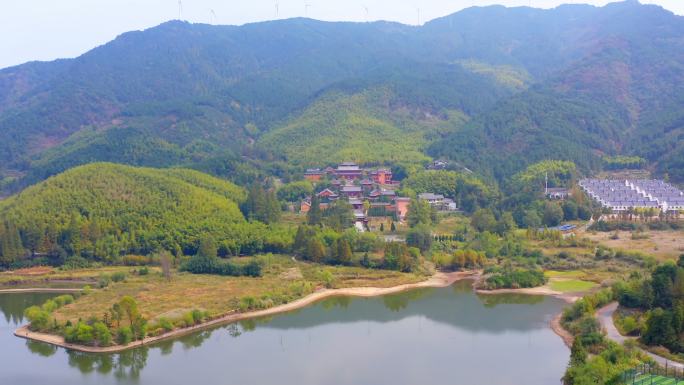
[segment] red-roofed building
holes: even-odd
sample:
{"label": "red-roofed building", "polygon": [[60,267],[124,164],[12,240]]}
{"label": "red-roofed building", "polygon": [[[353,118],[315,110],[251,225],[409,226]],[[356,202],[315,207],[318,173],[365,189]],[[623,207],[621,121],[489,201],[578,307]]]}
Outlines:
{"label": "red-roofed building", "polygon": [[307,169],[305,173],[304,174],[305,179],[313,182],[320,181],[324,174],[324,172],[317,168],[315,169]]}
{"label": "red-roofed building", "polygon": [[336,168],[334,172],[337,177],[346,179],[351,180],[358,179],[362,177],[363,171],[356,163],[350,162],[343,162]]}
{"label": "red-roofed building", "polygon": [[377,169],[379,170],[372,171],[370,174],[374,181],[379,184],[386,184],[392,181],[392,172],[388,169]]}

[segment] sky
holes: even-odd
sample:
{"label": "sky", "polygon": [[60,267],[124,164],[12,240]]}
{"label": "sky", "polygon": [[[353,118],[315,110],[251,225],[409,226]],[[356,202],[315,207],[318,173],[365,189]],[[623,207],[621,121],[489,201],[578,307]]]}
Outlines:
{"label": "sky", "polygon": [[[0,4],[0,69],[34,60],[49,60],[75,57],[128,31],[149,28],[169,20],[179,18],[179,0],[2,0]],[[587,3],[599,6],[607,4],[609,0],[341,0],[182,0],[181,18],[189,22],[238,25],[267,20],[307,16],[315,19],[331,21],[364,21],[387,20],[410,24],[422,24],[432,19],[450,14],[467,7],[497,4],[508,6],[532,6],[538,8],[552,8],[564,3]],[[684,15],[684,0],[641,0],[641,3],[657,4],[679,15]]]}

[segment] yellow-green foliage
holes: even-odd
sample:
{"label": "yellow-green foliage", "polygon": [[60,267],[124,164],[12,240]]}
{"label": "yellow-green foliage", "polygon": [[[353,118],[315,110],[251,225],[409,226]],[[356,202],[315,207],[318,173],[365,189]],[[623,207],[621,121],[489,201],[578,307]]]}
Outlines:
{"label": "yellow-green foliage", "polygon": [[0,220],[15,225],[23,234],[24,248],[47,253],[55,250],[57,244],[70,255],[94,256],[101,259],[118,258],[121,251],[152,251],[160,246],[175,251],[186,251],[194,245],[199,235],[206,232],[214,233],[218,241],[230,241],[236,244],[256,230],[243,228],[247,225],[237,203],[245,198],[245,191],[228,182],[192,170],[139,168],[109,163],[94,163],[72,169],[31,187],[0,203]]}
{"label": "yellow-green foliage", "polygon": [[463,60],[458,63],[465,68],[475,73],[489,77],[501,84],[513,88],[521,90],[526,88],[531,79],[530,75],[523,69],[516,67],[505,65],[494,65],[474,60]]}
{"label": "yellow-green foliage", "polygon": [[426,135],[431,133],[445,130],[444,125],[457,126],[463,124],[464,116],[455,112],[448,114],[445,122],[436,118],[418,121],[413,118],[409,110],[388,111],[391,96],[391,92],[383,88],[379,88],[361,93],[349,95],[339,92],[332,92],[318,100],[301,114],[283,126],[264,136],[261,142],[262,147],[279,155],[285,155],[289,161],[300,164],[320,164],[322,160],[326,162],[336,162],[350,160],[363,163],[404,162],[420,162],[428,159],[422,152],[427,144]]}
{"label": "yellow-green foliage", "polygon": [[547,174],[549,179],[551,182],[569,181],[576,171],[576,164],[570,161],[554,160],[546,160],[531,165],[524,170],[514,175],[512,180],[517,186],[522,187],[543,182]]}
{"label": "yellow-green foliage", "polygon": [[171,168],[158,170],[159,172],[174,178],[180,179],[194,186],[208,190],[234,201],[240,203],[246,199],[247,195],[246,191],[242,188],[232,183],[195,170],[179,168]]}

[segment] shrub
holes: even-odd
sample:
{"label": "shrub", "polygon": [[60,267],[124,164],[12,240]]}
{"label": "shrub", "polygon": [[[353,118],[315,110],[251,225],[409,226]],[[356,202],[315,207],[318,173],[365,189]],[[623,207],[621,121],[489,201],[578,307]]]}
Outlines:
{"label": "shrub", "polygon": [[621,323],[623,332],[627,334],[628,335],[632,335],[639,331],[639,325],[637,321],[634,317],[630,316],[626,316],[626,317],[622,319]]}
{"label": "shrub", "polygon": [[42,309],[48,313],[51,313],[59,307],[59,305],[54,300],[50,299],[49,299],[45,301],[42,306]]}
{"label": "shrub", "polygon": [[66,327],[64,331],[64,335],[65,341],[70,343],[93,344],[95,341],[95,335],[93,327],[83,322],[79,321],[74,326]]}
{"label": "shrub", "polygon": [[127,266],[141,266],[150,264],[152,262],[150,258],[146,256],[136,255],[127,255],[123,257],[122,258],[122,263]]}
{"label": "shrub", "polygon": [[121,282],[125,280],[126,278],[126,273],[122,272],[116,272],[111,275],[111,280],[114,282]]}
{"label": "shrub", "polygon": [[122,345],[126,345],[130,343],[133,339],[133,333],[130,327],[126,326],[125,326],[118,329],[117,338],[117,342]]}
{"label": "shrub", "polygon": [[98,282],[98,286],[99,288],[103,288],[107,287],[110,283],[111,281],[111,277],[105,274],[101,274],[99,277]]}
{"label": "shrub", "polygon": [[239,306],[241,311],[245,311],[259,308],[260,307],[260,303],[256,298],[249,296],[240,299],[240,303]]}
{"label": "shrub", "polygon": [[204,319],[204,315],[202,311],[195,309],[191,312],[194,323],[197,324],[201,323]]}
{"label": "shrub", "polygon": [[148,267],[141,267],[137,272],[139,276],[144,276],[149,274],[149,270]]}
{"label": "shrub", "polygon": [[186,327],[189,327],[194,325],[194,318],[192,312],[188,312],[183,315],[183,320],[185,324]]}
{"label": "shrub", "polygon": [[37,306],[31,306],[24,311],[24,315],[29,321],[31,330],[41,331],[48,330],[49,326],[50,317],[48,312],[44,310]]}
{"label": "shrub", "polygon": [[160,317],[158,321],[159,326],[166,331],[170,331],[174,329],[173,323],[167,318],[163,317]]}
{"label": "shrub", "polygon": [[527,288],[540,286],[546,283],[546,279],[542,270],[527,270],[517,269],[515,270],[505,270],[501,272],[496,272],[485,280],[485,285],[487,289],[514,288]]}
{"label": "shrub", "polygon": [[111,344],[112,338],[111,333],[108,327],[102,322],[95,322],[93,325],[93,329],[94,337],[97,341],[100,346],[107,346]]}
{"label": "shrub", "polygon": [[57,303],[58,307],[60,307],[73,303],[74,299],[72,295],[71,295],[65,294],[67,295],[61,295],[55,298],[54,297],[54,302]]}

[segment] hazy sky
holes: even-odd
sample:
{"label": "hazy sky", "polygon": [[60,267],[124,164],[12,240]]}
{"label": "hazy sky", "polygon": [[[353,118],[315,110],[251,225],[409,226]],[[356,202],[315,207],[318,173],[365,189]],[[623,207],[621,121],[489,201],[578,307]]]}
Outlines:
{"label": "hazy sky", "polygon": [[[98,45],[108,42],[123,32],[148,28],[178,17],[178,0],[3,0],[0,9],[0,69],[32,60],[51,60],[56,58],[75,57]],[[470,6],[498,4],[509,6],[531,6],[541,8],[551,8],[563,3],[589,3],[600,6],[612,1],[605,0],[386,0],[182,0],[182,19],[192,22],[223,24],[241,24],[272,19],[305,16],[322,20],[357,21],[388,20],[411,24],[423,23]],[[684,15],[684,0],[641,0],[642,3],[658,4],[679,15]],[[276,16],[276,2],[279,6]]]}

